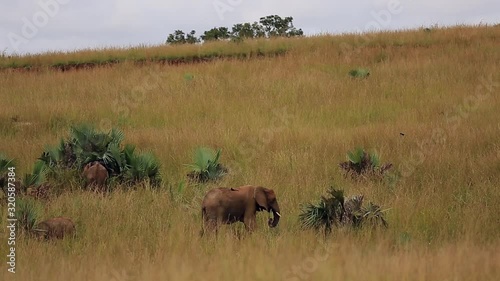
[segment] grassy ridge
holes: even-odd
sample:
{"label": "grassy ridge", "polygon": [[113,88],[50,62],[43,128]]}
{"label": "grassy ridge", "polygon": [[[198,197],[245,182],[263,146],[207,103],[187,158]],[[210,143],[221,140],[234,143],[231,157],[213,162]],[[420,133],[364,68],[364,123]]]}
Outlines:
{"label": "grassy ridge", "polygon": [[38,55],[15,56],[9,57],[0,57],[0,69],[19,69],[28,70],[44,68],[50,68],[64,70],[86,68],[113,65],[126,62],[131,62],[142,64],[150,62],[171,64],[205,62],[216,59],[249,58],[267,56],[271,57],[284,54],[289,47],[288,41],[280,40],[267,41],[262,40],[258,41],[249,41],[237,43],[223,42],[215,42],[202,45],[166,46],[142,46],[125,49],[110,49],[77,51],[70,53],[55,52]]}
{"label": "grassy ridge", "polygon": [[[331,42],[327,40],[317,40],[313,38],[306,39],[306,45],[303,40],[278,38],[274,39],[246,40],[238,43],[228,42],[210,42],[200,45],[193,45],[169,46],[165,45],[151,46],[140,46],[128,48],[112,48],[96,50],[85,50],[70,52],[50,52],[42,54],[15,56],[0,56],[0,70],[11,69],[19,69],[28,70],[44,68],[53,68],[63,70],[85,68],[110,65],[126,62],[144,63],[153,62],[172,64],[200,62],[224,58],[248,58],[262,56],[270,56],[281,55],[291,50],[304,51],[304,47],[310,51],[311,46],[324,43],[331,43],[344,52],[356,48],[379,48],[402,47],[406,46],[424,48],[446,44],[451,40],[458,45],[468,45],[476,39],[498,41],[498,26],[492,27],[485,27],[481,33],[471,32],[469,27],[457,27],[415,32],[398,32],[396,37],[394,32],[372,33],[361,35],[348,34],[339,36],[330,36]],[[457,37],[453,36],[465,30],[470,30]]]}
{"label": "grassy ridge", "polygon": [[[286,56],[254,60],[219,60],[204,64],[187,64],[176,66],[119,64],[112,68],[97,68],[85,71],[61,72],[48,70],[24,73],[6,71],[0,75],[2,110],[0,114],[0,151],[19,160],[18,174],[28,171],[46,144],[55,144],[74,123],[89,122],[105,128],[108,121],[125,131],[126,142],[153,151],[161,161],[165,183],[159,190],[118,191],[104,198],[78,190],[54,199],[44,206],[46,217],[61,215],[72,217],[77,224],[78,238],[53,244],[19,238],[17,248],[19,267],[15,280],[149,280],[153,279],[184,280],[347,280],[493,280],[499,279],[500,183],[500,136],[498,91],[500,59],[498,27],[458,27],[447,29],[381,33],[367,37],[349,35],[283,40],[282,45],[291,46]],[[251,235],[240,237],[241,225],[224,227],[218,240],[199,240],[201,198],[208,187],[257,184],[275,189],[283,216],[277,229],[266,228],[266,213],[258,214],[258,230]],[[392,209],[387,214],[389,229],[382,231],[339,232],[323,244],[321,236],[299,229],[300,204],[318,199],[330,184],[345,188],[348,194],[363,193],[365,197]],[[380,182],[355,182],[342,177],[338,163],[345,161],[345,153],[357,146],[377,151],[383,162],[392,162],[403,175],[399,180]],[[187,183],[185,193],[176,193],[187,172],[182,164],[189,163],[195,147],[201,145],[222,148],[221,162],[234,172],[218,184],[199,186]],[[352,79],[347,73],[355,67],[365,67],[372,73],[368,79]],[[13,279],[1,266],[0,279]],[[55,57],[40,57],[46,64],[56,62]],[[6,242],[1,242],[0,254],[6,256]],[[7,233],[2,226],[0,241],[5,241]],[[6,209],[2,206],[0,213],[3,226]],[[185,80],[185,73],[193,74],[193,80]],[[181,50],[199,47],[182,45]]]}

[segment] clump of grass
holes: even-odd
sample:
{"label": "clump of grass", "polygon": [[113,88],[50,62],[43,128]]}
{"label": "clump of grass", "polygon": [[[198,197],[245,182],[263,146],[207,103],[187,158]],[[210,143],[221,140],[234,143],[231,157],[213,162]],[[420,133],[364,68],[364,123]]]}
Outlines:
{"label": "clump of grass", "polygon": [[186,165],[192,169],[187,175],[191,180],[198,182],[216,181],[220,179],[227,174],[228,170],[219,161],[221,153],[220,148],[216,151],[210,148],[202,147],[198,147],[195,152],[193,164]]}
{"label": "clump of grass", "polygon": [[350,198],[345,198],[343,190],[338,190],[331,186],[327,192],[327,196],[322,196],[317,204],[307,203],[303,208],[299,218],[304,229],[313,229],[317,231],[323,231],[326,235],[331,233],[334,228],[347,227],[359,228],[365,226],[378,226],[389,227],[385,219],[384,214],[385,210],[381,210],[380,206],[369,202],[366,207],[363,204],[364,195],[357,195]]}
{"label": "clump of grass", "polygon": [[371,178],[383,178],[387,171],[392,168],[393,165],[390,163],[386,163],[382,165],[379,163],[381,162],[379,156],[374,152],[369,154],[362,148],[358,147],[352,151],[349,151],[347,154],[348,161],[340,163],[339,165],[345,172],[345,176],[350,175],[352,179]]}
{"label": "clump of grass", "polygon": [[41,205],[36,201],[27,197],[23,197],[16,200],[16,209],[15,214],[17,221],[17,228],[22,231],[28,234],[32,232],[36,225],[39,220],[43,210]]}
{"label": "clump of grass", "polygon": [[186,82],[190,82],[194,79],[194,75],[190,73],[185,73],[184,75],[184,79]]}
{"label": "clump of grass", "polygon": [[371,72],[367,69],[363,68],[358,68],[349,71],[349,75],[353,78],[365,78],[369,77],[370,73]]}

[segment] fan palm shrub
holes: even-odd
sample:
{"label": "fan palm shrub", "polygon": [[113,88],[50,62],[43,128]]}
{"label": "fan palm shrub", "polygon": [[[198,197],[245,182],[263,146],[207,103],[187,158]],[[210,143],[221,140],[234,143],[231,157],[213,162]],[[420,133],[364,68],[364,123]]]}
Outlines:
{"label": "fan palm shrub", "polygon": [[362,221],[366,224],[370,224],[375,226],[379,226],[380,225],[386,227],[388,227],[388,223],[385,219],[384,212],[388,210],[382,210],[381,207],[371,202],[369,202],[365,208],[364,206],[361,210],[362,218],[361,216],[361,221]]}
{"label": "fan palm shrub", "polygon": [[135,147],[131,145],[127,145],[123,150],[122,153],[124,156],[124,163],[126,168],[124,174],[126,180],[133,182],[137,182],[145,180],[148,180],[152,186],[157,186],[161,183],[160,168],[159,162],[156,158],[151,152],[147,152],[142,154],[134,154]]}
{"label": "fan palm shrub", "polygon": [[331,233],[334,228],[347,227],[359,228],[366,225],[387,227],[388,225],[383,213],[387,210],[382,210],[379,206],[369,202],[367,206],[363,206],[364,195],[357,195],[350,198],[345,198],[344,191],[331,187],[327,192],[327,196],[321,196],[319,202],[315,203],[308,203],[302,207],[302,211],[299,217],[301,224],[304,229],[313,229],[317,231],[323,231],[325,235]]}
{"label": "fan palm shrub", "polygon": [[191,179],[195,181],[200,182],[215,181],[220,179],[227,174],[228,170],[221,164],[219,162],[221,152],[220,148],[216,151],[210,148],[202,147],[198,147],[195,152],[194,157],[194,163],[186,165],[191,168],[191,172],[189,172],[187,176]]}
{"label": "fan palm shrub", "polygon": [[387,171],[392,168],[392,163],[386,163],[382,165],[379,163],[381,162],[379,156],[375,152],[371,153],[367,153],[363,148],[358,147],[352,151],[347,152],[347,157],[348,161],[340,163],[339,165],[345,172],[345,176],[350,175],[351,177],[356,179],[369,177],[382,178]]}
{"label": "fan palm shrub", "polygon": [[330,233],[334,227],[337,227],[341,223],[344,212],[344,207],[345,199],[343,190],[337,190],[332,187],[327,192],[329,196],[322,196],[317,204],[307,203],[303,208],[302,212],[299,216],[299,220],[300,220],[303,228],[311,228],[317,231],[323,229],[326,234]]}
{"label": "fan palm shrub", "polygon": [[94,127],[86,124],[71,127],[70,136],[67,140],[62,139],[59,144],[53,147],[47,147],[39,159],[47,165],[50,169],[51,175],[55,175],[58,171],[66,169],[72,169],[80,172],[87,163],[96,161],[103,165],[107,170],[110,178],[115,178],[111,181],[128,185],[132,185],[144,181],[149,181],[153,187],[159,186],[161,182],[161,177],[159,169],[159,163],[152,153],[148,152],[143,154],[137,153],[134,146],[129,144],[122,145],[124,138],[124,132],[114,128],[107,133],[97,131]]}
{"label": "fan palm shrub", "polygon": [[80,169],[87,163],[95,161],[101,162],[108,170],[109,174],[119,174],[125,170],[124,164],[121,160],[121,154],[120,147],[124,137],[124,133],[118,129],[112,128],[109,133],[98,132],[94,127],[84,124],[73,128],[72,126],[70,142],[73,146],[73,151],[77,165]]}

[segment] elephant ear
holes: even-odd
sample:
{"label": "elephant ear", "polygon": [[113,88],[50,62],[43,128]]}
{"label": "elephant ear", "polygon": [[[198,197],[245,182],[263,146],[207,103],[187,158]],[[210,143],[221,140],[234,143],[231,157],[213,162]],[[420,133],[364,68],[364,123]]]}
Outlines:
{"label": "elephant ear", "polygon": [[262,187],[256,187],[254,191],[254,197],[257,205],[262,209],[269,210],[269,207],[266,192],[264,188]]}

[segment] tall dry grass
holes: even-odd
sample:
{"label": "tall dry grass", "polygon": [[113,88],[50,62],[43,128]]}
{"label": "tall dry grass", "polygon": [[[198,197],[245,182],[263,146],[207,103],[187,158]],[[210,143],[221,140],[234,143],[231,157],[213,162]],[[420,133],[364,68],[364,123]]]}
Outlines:
{"label": "tall dry grass", "polygon": [[[458,27],[427,32],[415,31],[383,33],[362,37],[353,35],[290,39],[291,51],[284,57],[243,61],[224,60],[211,63],[173,67],[152,65],[140,67],[125,63],[109,68],[64,72],[43,71],[30,73],[1,72],[0,151],[18,159],[18,175],[29,171],[46,144],[54,144],[65,135],[72,124],[88,122],[101,126],[107,119],[126,133],[126,142],[153,151],[160,159],[165,182],[160,190],[117,191],[104,197],[77,190],[45,203],[45,217],[63,215],[71,217],[77,222],[78,238],[54,243],[44,243],[19,237],[17,246],[18,266],[16,275],[7,274],[4,262],[1,267],[2,280],[220,280],[497,280],[500,276],[500,189],[500,132],[499,105],[500,27]],[[236,186],[244,184],[264,185],[276,191],[283,215],[278,229],[269,230],[265,225],[266,214],[259,214],[259,229],[251,235],[245,235],[239,225],[225,227],[218,239],[200,239],[200,203],[205,190],[217,186]],[[391,209],[386,213],[390,227],[386,230],[342,231],[324,241],[320,235],[299,229],[300,204],[319,198],[330,184],[344,188],[348,194],[362,193],[371,200]],[[397,180],[380,182],[354,182],[343,177],[337,163],[345,160],[345,153],[356,146],[378,151],[383,161],[392,162],[404,175]],[[193,150],[200,145],[223,148],[221,161],[234,171],[219,183],[200,186],[188,183],[183,194],[175,192],[187,171],[182,164],[190,163]],[[372,73],[367,80],[350,79],[347,72],[355,67],[367,67]],[[2,226],[1,254],[6,255],[6,231]],[[195,75],[193,80],[185,80],[186,73]],[[6,217],[6,208],[2,206],[1,217]],[[141,86],[145,95],[136,95]]]}

